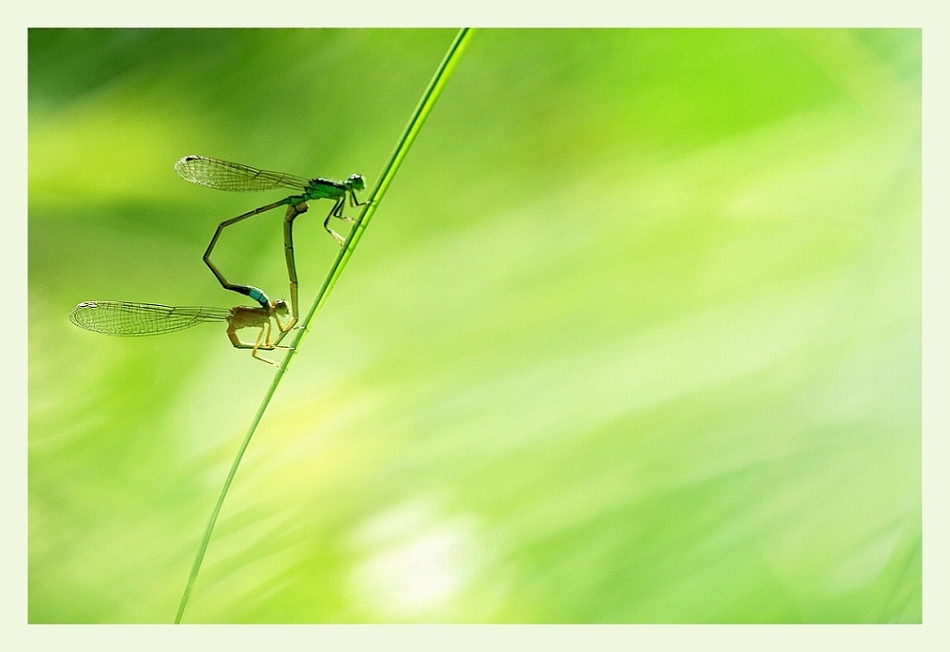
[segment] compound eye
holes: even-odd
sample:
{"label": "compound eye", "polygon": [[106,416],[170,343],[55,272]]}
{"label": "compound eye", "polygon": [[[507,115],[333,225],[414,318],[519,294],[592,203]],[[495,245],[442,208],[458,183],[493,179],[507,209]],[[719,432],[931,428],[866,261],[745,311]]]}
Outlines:
{"label": "compound eye", "polygon": [[365,187],[365,183],[363,177],[359,174],[354,174],[349,177],[348,182],[351,187],[357,190],[363,190]]}

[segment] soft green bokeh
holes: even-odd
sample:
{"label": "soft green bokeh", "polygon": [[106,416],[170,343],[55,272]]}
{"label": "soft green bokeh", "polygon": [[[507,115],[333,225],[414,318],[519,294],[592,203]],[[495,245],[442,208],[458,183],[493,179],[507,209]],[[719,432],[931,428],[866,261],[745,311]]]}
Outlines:
{"label": "soft green bokeh", "polygon": [[[236,478],[184,618],[186,622],[812,623],[921,622],[921,36],[919,30],[486,30],[478,32],[282,384]],[[274,370],[232,347],[213,325],[155,338],[110,338],[77,329],[66,316],[79,300],[108,299],[230,307],[240,298],[221,289],[200,259],[217,222],[280,196],[220,193],[184,183],[171,168],[183,154],[205,154],[301,175],[341,178],[360,171],[372,184],[452,38],[454,30],[31,30],[29,154],[29,621],[36,623],[171,622],[213,501]],[[217,262],[234,279],[286,294],[278,210],[237,227],[221,241]],[[308,307],[335,251],[316,204],[298,223],[296,239],[302,298]]]}

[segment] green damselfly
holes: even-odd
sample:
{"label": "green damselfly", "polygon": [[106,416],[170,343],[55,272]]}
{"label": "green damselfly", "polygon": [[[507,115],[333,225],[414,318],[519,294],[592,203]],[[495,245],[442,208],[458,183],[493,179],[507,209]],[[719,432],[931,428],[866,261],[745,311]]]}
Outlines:
{"label": "green damselfly", "polygon": [[202,258],[224,288],[250,296],[246,286],[230,283],[211,261],[210,255],[223,229],[240,221],[284,205],[288,206],[284,221],[284,247],[290,285],[292,316],[292,325],[298,318],[297,300],[297,277],[293,249],[292,225],[295,218],[308,210],[307,202],[320,199],[331,199],[334,204],[324,221],[324,227],[341,246],[346,240],[329,227],[331,217],[353,223],[353,219],[344,215],[343,210],[347,201],[354,207],[362,206],[366,202],[358,202],[356,192],[365,189],[365,182],[361,174],[352,174],[345,182],[320,178],[308,179],[285,173],[267,171],[219,159],[195,155],[182,157],[175,165],[176,172],[187,181],[214,189],[228,191],[263,191],[283,188],[293,190],[297,193],[220,223]]}

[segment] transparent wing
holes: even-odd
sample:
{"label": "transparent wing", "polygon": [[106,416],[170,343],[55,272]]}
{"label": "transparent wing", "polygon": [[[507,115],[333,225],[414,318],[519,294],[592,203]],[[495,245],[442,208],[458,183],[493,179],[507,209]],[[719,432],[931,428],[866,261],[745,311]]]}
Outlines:
{"label": "transparent wing", "polygon": [[117,336],[140,336],[160,334],[184,329],[206,322],[227,322],[231,310],[219,308],[198,306],[186,307],[173,307],[156,304],[114,301],[87,301],[77,305],[70,314],[70,319],[74,324],[90,331]]}
{"label": "transparent wing", "polygon": [[208,157],[190,155],[182,158],[175,165],[176,172],[187,181],[215,189],[230,191],[259,191],[280,188],[285,188],[303,192],[309,185],[309,181],[297,176],[283,173],[260,170],[249,166]]}

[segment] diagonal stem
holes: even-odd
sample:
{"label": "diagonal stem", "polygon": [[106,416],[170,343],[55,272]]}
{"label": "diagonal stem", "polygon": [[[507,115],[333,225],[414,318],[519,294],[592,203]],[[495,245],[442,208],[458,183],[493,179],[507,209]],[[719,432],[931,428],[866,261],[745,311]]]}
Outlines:
{"label": "diagonal stem", "polygon": [[266,411],[276,390],[310,325],[335,284],[381,200],[441,93],[460,57],[472,38],[474,31],[469,28],[461,28],[458,33],[417,106],[381,175],[334,261],[301,327],[265,395],[238,450],[214,507],[203,535],[175,617],[176,625],[181,622],[210,541],[217,520],[228,492],[244,454]]}

